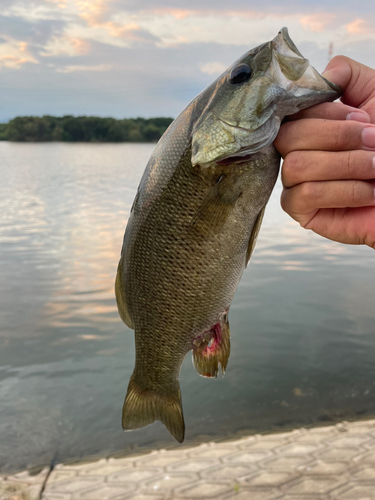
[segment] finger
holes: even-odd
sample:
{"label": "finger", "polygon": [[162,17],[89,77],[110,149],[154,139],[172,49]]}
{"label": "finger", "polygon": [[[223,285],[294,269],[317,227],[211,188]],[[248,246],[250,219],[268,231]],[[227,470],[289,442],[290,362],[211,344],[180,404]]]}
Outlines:
{"label": "finger", "polygon": [[358,207],[356,208],[344,208],[322,209],[317,211],[304,227],[310,229],[324,237],[343,243],[350,244],[365,244],[375,249],[375,229],[374,225],[375,207]]}
{"label": "finger", "polygon": [[374,183],[362,181],[327,181],[325,182],[308,182],[300,184],[288,189],[284,189],[281,196],[281,205],[283,210],[304,226],[310,221],[309,217],[319,209],[324,208],[339,208],[356,207],[375,206]]}
{"label": "finger", "polygon": [[286,155],[283,163],[281,176],[284,187],[288,188],[304,182],[316,181],[343,180],[347,179],[358,180],[375,180],[375,159],[374,152],[358,150],[352,151],[335,152],[315,151],[293,151]]}
{"label": "finger", "polygon": [[335,121],[316,119],[305,119],[283,124],[274,143],[276,147],[283,157],[294,150],[344,151],[362,149],[375,150],[375,125],[367,124],[362,124],[358,122],[349,120],[345,121]]}
{"label": "finger", "polygon": [[370,123],[371,121],[370,117],[367,112],[364,111],[351,106],[346,105],[340,102],[335,102],[331,103],[324,103],[302,110],[294,115],[289,116],[287,121],[291,121],[299,119],[310,118],[319,118],[329,120],[344,120],[349,119],[365,123]]}
{"label": "finger", "polygon": [[375,86],[375,70],[374,70],[347,57],[341,56],[336,56],[329,63],[323,75],[327,79],[339,85],[344,90],[341,100],[346,104],[358,108],[373,95]]}

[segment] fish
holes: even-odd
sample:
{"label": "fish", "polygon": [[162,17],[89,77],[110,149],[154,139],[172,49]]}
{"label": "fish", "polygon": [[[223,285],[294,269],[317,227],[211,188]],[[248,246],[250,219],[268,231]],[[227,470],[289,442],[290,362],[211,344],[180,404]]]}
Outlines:
{"label": "fish", "polygon": [[280,156],[273,144],[284,118],[312,105],[337,99],[342,89],[321,76],[302,55],[290,37],[287,28],[283,28],[273,40],[262,44],[246,53],[194,99],[171,124],[157,144],[141,179],[127,223],[115,284],[115,293],[120,317],[129,328],[134,330],[135,344],[135,366],[129,382],[122,413],[123,430],[139,429],[159,419],[178,442],[184,441],[185,430],[179,376],[184,357],[191,351],[195,370],[204,377],[215,377],[226,370],[230,353],[229,308],[242,275],[253,253],[266,206],[279,173]]}

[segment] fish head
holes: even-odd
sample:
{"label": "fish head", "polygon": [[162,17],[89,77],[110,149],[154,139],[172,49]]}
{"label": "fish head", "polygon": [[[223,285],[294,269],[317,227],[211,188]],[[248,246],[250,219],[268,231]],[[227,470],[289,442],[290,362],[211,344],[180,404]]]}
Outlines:
{"label": "fish head", "polygon": [[276,137],[283,119],[287,116],[313,105],[337,99],[341,93],[340,87],[328,81],[317,72],[301,54],[289,36],[287,28],[283,28],[274,39],[251,50],[238,60],[211,85],[205,90],[209,95],[206,106],[194,126],[192,140],[192,164],[203,166],[232,157],[247,157],[272,144]]}

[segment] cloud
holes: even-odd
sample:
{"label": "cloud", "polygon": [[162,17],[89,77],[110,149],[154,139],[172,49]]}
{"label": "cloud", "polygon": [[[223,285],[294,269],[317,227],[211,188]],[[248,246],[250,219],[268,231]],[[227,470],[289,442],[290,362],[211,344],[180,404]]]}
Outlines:
{"label": "cloud", "polygon": [[191,16],[198,13],[200,11],[188,9],[165,8],[156,8],[158,9],[153,9],[153,13],[156,15],[170,15],[176,18],[177,19],[183,19],[189,16]]}
{"label": "cloud", "polygon": [[71,19],[71,16],[63,14],[65,9],[61,9],[58,3],[54,2],[49,2],[46,0],[34,0],[29,1],[15,0],[1,0],[2,6],[1,15],[11,18],[16,18],[26,20],[30,22],[34,22],[42,20],[52,20],[54,19],[67,20]]}
{"label": "cloud", "polygon": [[365,20],[359,18],[350,23],[346,25],[346,28],[349,34],[355,34],[353,35],[362,34],[366,34],[373,33],[373,31]]}
{"label": "cloud", "polygon": [[54,37],[45,45],[44,50],[40,52],[40,55],[44,57],[54,57],[63,55],[74,56],[86,54],[90,51],[90,43],[86,40],[81,39],[77,38],[70,38],[67,36],[62,37]]}
{"label": "cloud", "polygon": [[67,66],[57,69],[57,72],[63,73],[84,72],[99,72],[108,71],[112,69],[112,65],[108,64],[102,64],[94,66],[82,65],[75,65]]}
{"label": "cloud", "polygon": [[19,42],[9,37],[4,37],[5,42],[0,45],[0,68],[19,69],[23,64],[28,63],[32,63],[37,64],[38,62],[32,54],[28,50],[28,44],[25,42]]}
{"label": "cloud", "polygon": [[52,37],[62,33],[66,27],[66,23],[63,21],[58,19],[46,21],[44,20],[37,20],[29,21],[21,17],[11,17],[0,15],[0,29],[2,37],[7,36],[23,41],[30,43],[28,44],[44,45]]}
{"label": "cloud", "polygon": [[36,62],[27,58],[18,57],[13,55],[2,55],[4,56],[0,56],[0,68],[5,68],[18,69],[24,64],[28,62],[32,62],[34,63]]}
{"label": "cloud", "polygon": [[115,0],[73,0],[78,10],[80,17],[86,21],[89,26],[95,27],[102,24],[104,16],[110,9],[110,3]]}
{"label": "cloud", "polygon": [[66,9],[67,7],[67,0],[44,0],[48,3],[49,3],[56,5],[59,9]]}
{"label": "cloud", "polygon": [[323,32],[329,24],[331,24],[337,17],[337,15],[332,13],[331,14],[327,13],[321,13],[317,14],[308,15],[304,16],[299,20],[303,27],[308,29],[313,32]]}
{"label": "cloud", "polygon": [[219,75],[224,71],[226,70],[226,66],[223,64],[219,62],[209,62],[207,63],[202,65],[201,68],[202,73],[204,73],[210,75]]}

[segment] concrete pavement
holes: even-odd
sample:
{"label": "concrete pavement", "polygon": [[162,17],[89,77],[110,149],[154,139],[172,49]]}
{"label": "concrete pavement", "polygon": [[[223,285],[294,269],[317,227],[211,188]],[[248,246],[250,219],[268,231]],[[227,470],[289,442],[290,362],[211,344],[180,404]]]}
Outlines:
{"label": "concrete pavement", "polygon": [[[308,429],[300,429],[285,433],[252,436],[230,441],[221,440],[192,447],[185,447],[154,451],[142,455],[103,459],[96,462],[76,464],[60,464],[48,475],[48,468],[33,476],[25,472],[6,478],[0,478],[0,500],[126,500],[200,500],[212,498],[218,500],[375,500],[375,419]],[[45,489],[40,496],[43,483]]]}

